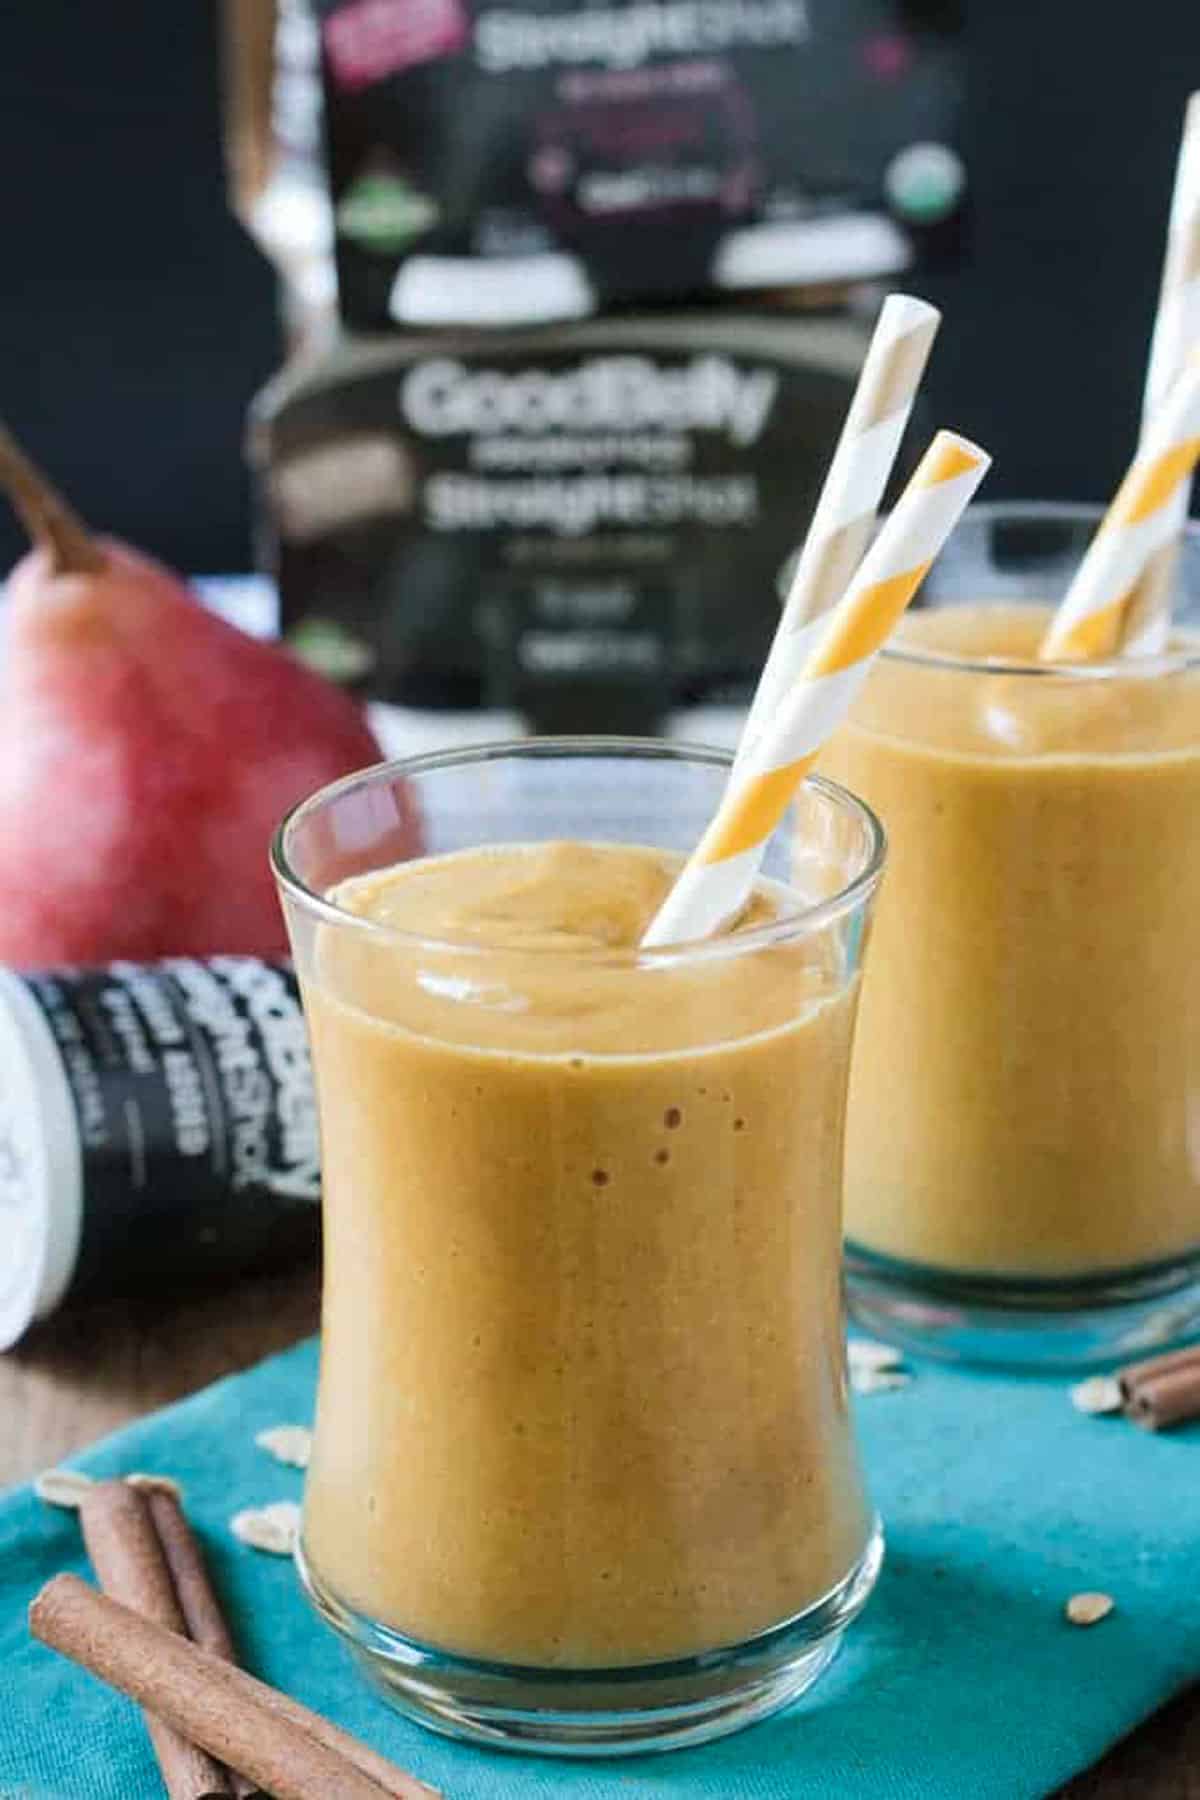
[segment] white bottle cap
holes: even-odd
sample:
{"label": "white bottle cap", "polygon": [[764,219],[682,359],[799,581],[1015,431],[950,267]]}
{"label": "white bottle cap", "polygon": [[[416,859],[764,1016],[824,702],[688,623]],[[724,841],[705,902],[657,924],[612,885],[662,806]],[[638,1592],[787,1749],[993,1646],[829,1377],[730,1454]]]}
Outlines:
{"label": "white bottle cap", "polygon": [[542,324],[591,316],[597,309],[596,298],[581,261],[569,255],[550,252],[510,258],[467,258],[415,255],[402,262],[389,297],[389,313],[398,323],[420,326],[509,326]]}
{"label": "white bottle cap", "polygon": [[876,278],[899,271],[912,263],[912,250],[902,232],[884,214],[860,213],[822,219],[767,222],[728,233],[717,247],[713,268],[714,285],[727,290],[798,286]]}
{"label": "white bottle cap", "polygon": [[36,1319],[46,1316],[58,1305],[70,1283],[78,1254],[82,1216],[82,1149],[78,1119],[61,1055],[47,1020],[24,983],[11,971],[0,970],[0,1350],[10,1347]]}

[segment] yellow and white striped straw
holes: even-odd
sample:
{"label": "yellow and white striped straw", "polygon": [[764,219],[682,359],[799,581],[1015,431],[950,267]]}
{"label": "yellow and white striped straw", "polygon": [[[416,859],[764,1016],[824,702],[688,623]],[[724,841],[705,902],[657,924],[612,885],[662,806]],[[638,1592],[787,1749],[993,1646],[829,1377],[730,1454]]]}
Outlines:
{"label": "yellow and white striped straw", "polygon": [[769,838],[785,814],[794,793],[855,698],[875,656],[910,601],[987,470],[991,459],[975,445],[951,432],[939,431],[836,608],[829,614],[803,668],[745,756],[737,759],[718,810],[642,940],[647,948],[709,936],[735,916],[748,901]]}
{"label": "yellow and white striped straw", "polygon": [[[1170,212],[1166,253],[1143,398],[1141,444],[1145,444],[1155,415],[1162,408],[1193,347],[1200,343],[1200,91],[1192,94],[1187,105]],[[1126,654],[1158,654],[1165,648],[1170,628],[1171,598],[1182,533],[1187,516],[1189,489],[1185,481],[1176,491],[1170,503],[1171,530],[1135,584],[1122,623],[1119,649]]]}
{"label": "yellow and white striped straw", "polygon": [[1200,454],[1200,353],[1191,356],[1153,421],[1141,447],[1054,616],[1038,651],[1042,661],[1086,660],[1114,655],[1123,647],[1126,612],[1136,583],[1176,531],[1175,508],[1180,491],[1186,492]]}
{"label": "yellow and white striped straw", "polygon": [[771,649],[744,729],[739,755],[745,755],[802,668],[816,636],[811,626],[840,599],[865,552],[941,318],[937,309],[912,295],[892,294],[883,305],[836,448],[790,585]]}

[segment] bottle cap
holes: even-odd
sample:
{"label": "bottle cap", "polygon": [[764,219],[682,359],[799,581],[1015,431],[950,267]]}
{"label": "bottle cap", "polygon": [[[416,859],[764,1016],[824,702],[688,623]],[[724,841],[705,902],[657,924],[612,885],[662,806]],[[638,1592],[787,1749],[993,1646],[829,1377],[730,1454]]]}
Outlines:
{"label": "bottle cap", "polygon": [[533,325],[590,317],[597,309],[596,297],[579,259],[562,253],[548,252],[513,258],[463,258],[414,255],[401,264],[391,291],[388,310],[396,323],[421,326],[478,326]]}
{"label": "bottle cap", "polygon": [[0,969],[0,1351],[13,1345],[35,1319],[46,1316],[58,1305],[71,1281],[79,1248],[82,1211],[82,1149],[78,1120],[59,1048],[44,1014],[17,974]]}
{"label": "bottle cap", "polygon": [[766,222],[731,231],[720,241],[713,265],[713,284],[723,290],[754,289],[877,279],[910,266],[913,251],[899,229],[886,215],[862,212],[815,220]]}

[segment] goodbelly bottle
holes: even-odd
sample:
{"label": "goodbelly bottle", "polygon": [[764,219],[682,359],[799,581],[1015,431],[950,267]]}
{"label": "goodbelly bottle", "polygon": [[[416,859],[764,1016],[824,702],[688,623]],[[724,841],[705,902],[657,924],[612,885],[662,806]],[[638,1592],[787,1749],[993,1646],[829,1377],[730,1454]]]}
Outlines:
{"label": "goodbelly bottle", "polygon": [[241,955],[22,973],[0,969],[0,1349],[13,1344],[32,1323],[75,1301],[151,1288],[161,1291],[205,1277],[233,1277],[315,1251],[319,1234],[318,1137],[306,1035],[291,965]]}

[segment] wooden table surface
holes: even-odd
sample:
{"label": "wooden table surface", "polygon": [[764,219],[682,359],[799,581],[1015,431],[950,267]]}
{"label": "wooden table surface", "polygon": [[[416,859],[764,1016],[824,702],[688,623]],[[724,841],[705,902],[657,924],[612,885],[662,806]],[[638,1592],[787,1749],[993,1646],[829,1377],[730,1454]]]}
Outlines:
{"label": "wooden table surface", "polygon": [[[0,1359],[0,1487],[22,1480],[130,1419],[161,1406],[291,1344],[315,1328],[318,1302],[316,1276],[308,1270],[247,1281],[232,1297],[226,1292],[191,1296],[165,1313],[160,1303],[122,1303],[54,1321]],[[1117,1748],[1097,1767],[1062,1790],[1057,1800],[1200,1800],[1200,1692],[1199,1688],[1173,1703]]]}

